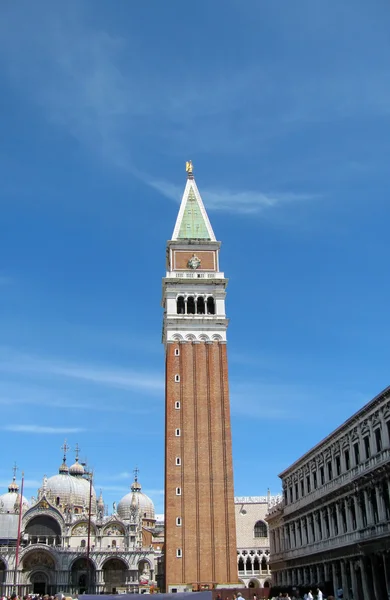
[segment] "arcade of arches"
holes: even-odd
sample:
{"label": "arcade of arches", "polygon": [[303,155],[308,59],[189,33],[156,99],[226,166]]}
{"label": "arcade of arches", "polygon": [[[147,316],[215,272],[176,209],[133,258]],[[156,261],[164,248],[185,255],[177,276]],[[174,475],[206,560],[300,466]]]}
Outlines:
{"label": "arcade of arches", "polygon": [[61,530],[60,526],[55,519],[47,515],[38,515],[30,520],[25,529],[25,534],[28,538],[30,544],[43,543],[47,545],[61,545]]}
{"label": "arcade of arches", "polygon": [[126,565],[121,559],[113,558],[108,560],[103,564],[103,569],[104,591],[107,593],[115,593],[120,589],[125,589],[129,573]]}

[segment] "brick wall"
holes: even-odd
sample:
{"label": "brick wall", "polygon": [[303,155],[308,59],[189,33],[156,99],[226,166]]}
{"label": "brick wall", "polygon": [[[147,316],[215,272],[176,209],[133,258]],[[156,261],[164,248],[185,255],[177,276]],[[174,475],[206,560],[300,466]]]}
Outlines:
{"label": "brick wall", "polygon": [[[168,344],[166,362],[166,433],[165,512],[166,585],[230,583],[238,582],[237,569],[231,438],[226,344],[201,342],[197,343],[188,342],[180,344]],[[182,558],[176,558],[177,547],[182,549]],[[176,517],[182,518],[181,528],[176,525]],[[176,457],[181,457],[181,466],[176,466]],[[180,382],[175,384],[175,375],[180,375]],[[180,410],[175,409],[176,401],[180,401]],[[176,495],[177,487],[181,487],[181,496]],[[175,436],[176,429],[180,429],[181,436]],[[175,356],[175,349],[179,350],[181,356]]]}

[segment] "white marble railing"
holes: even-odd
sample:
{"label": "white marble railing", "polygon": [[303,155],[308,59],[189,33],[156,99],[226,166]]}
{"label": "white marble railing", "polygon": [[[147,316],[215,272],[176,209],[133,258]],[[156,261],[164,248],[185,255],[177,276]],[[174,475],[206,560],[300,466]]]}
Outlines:
{"label": "white marble railing", "polygon": [[390,449],[386,448],[379,453],[375,455],[344,473],[312,491],[293,503],[284,505],[283,514],[286,516],[306,506],[320,498],[324,498],[328,494],[336,488],[337,489],[350,482],[369,471],[386,462],[390,459]]}
{"label": "white marble railing", "polygon": [[225,279],[224,272],[200,272],[194,271],[196,272],[166,272],[166,278],[171,279],[177,279],[175,278],[184,279]]}
{"label": "white marble railing", "polygon": [[273,553],[271,563],[280,560],[289,560],[315,553],[337,548],[345,546],[350,544],[357,543],[367,538],[374,539],[381,536],[390,534],[390,522],[373,525],[370,525],[364,529],[346,533],[338,536],[325,539],[300,547],[277,553]]}

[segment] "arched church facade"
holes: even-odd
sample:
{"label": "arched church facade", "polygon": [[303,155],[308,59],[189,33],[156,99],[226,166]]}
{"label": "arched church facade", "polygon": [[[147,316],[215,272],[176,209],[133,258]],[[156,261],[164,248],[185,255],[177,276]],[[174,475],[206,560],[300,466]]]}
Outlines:
{"label": "arched church facade", "polygon": [[[53,595],[60,591],[66,594],[139,592],[148,590],[155,585],[155,566],[163,547],[154,544],[155,515],[153,502],[142,491],[136,475],[130,491],[115,507],[113,515],[107,516],[102,495],[97,499],[91,482],[77,458],[75,464],[68,468],[65,456],[58,473],[50,478],[44,477],[38,496],[29,503],[25,498],[21,498],[15,476],[6,493],[0,497],[0,595],[9,595],[16,589],[20,596],[31,593]],[[22,506],[21,531],[18,565],[15,574],[16,547],[20,506]]]}

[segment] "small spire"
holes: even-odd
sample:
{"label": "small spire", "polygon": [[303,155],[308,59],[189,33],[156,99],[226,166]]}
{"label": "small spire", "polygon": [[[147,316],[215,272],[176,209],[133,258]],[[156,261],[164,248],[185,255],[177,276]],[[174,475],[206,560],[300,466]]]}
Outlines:
{"label": "small spire", "polygon": [[62,449],[64,453],[63,458],[63,462],[66,463],[66,455],[70,448],[67,444],[67,440],[65,438],[63,446],[61,446],[61,451]]}
{"label": "small spire", "polygon": [[67,474],[69,471],[69,469],[66,463],[66,455],[70,448],[67,444],[67,442],[65,438],[63,446],[61,446],[61,450],[63,451],[63,462],[60,467],[59,469],[59,473],[62,474]]}
{"label": "small spire", "polygon": [[98,504],[99,507],[104,507],[104,502],[102,494],[102,489],[100,489],[100,493],[97,504]]}
{"label": "small spire", "polygon": [[131,491],[133,492],[142,490],[141,489],[141,486],[138,481],[138,476],[139,470],[137,466],[133,471],[134,475],[134,481],[131,487]]}
{"label": "small spire", "polygon": [[186,162],[186,166],[187,178],[189,179],[193,179],[193,165],[191,160],[187,161]]}
{"label": "small spire", "polygon": [[79,460],[79,455],[80,449],[78,443],[76,443],[74,451],[75,451],[75,459],[77,463]]}
{"label": "small spire", "polygon": [[12,469],[13,473],[13,477],[12,481],[9,486],[8,489],[9,492],[18,492],[19,488],[18,484],[16,482],[16,473],[18,469],[16,462],[15,462],[13,467]]}

